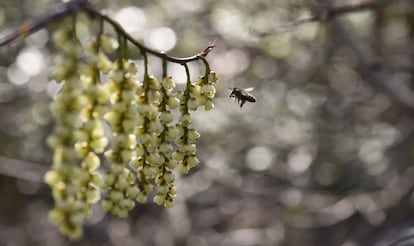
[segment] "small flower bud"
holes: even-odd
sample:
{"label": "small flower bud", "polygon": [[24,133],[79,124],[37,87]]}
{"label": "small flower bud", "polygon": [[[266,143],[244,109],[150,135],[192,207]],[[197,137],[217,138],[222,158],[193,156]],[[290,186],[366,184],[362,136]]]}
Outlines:
{"label": "small flower bud", "polygon": [[102,209],[106,211],[110,211],[113,207],[114,205],[112,201],[110,200],[104,200],[102,203]]}
{"label": "small flower bud", "polygon": [[199,162],[199,161],[195,155],[191,155],[193,156],[189,156],[187,159],[188,166],[191,168],[196,166]]}
{"label": "small flower bud", "polygon": [[115,190],[113,190],[111,191],[109,196],[112,201],[120,201],[123,197],[123,196],[122,192]]}
{"label": "small flower bud", "polygon": [[44,179],[47,184],[51,186],[54,186],[60,179],[61,181],[61,178],[58,173],[58,172],[52,170],[47,172]]}
{"label": "small flower bud", "polygon": [[125,179],[121,177],[119,177],[116,182],[115,184],[115,188],[120,190],[124,190],[129,187],[127,182],[126,179]]}
{"label": "small flower bud", "polygon": [[128,209],[119,209],[118,213],[116,215],[121,218],[127,218],[128,216]]}
{"label": "small flower bud", "polygon": [[141,157],[137,157],[139,158],[135,158],[131,160],[130,164],[131,168],[132,168],[136,170],[137,170],[144,165],[144,159]]}
{"label": "small flower bud", "polygon": [[128,199],[123,199],[119,202],[119,206],[122,208],[126,208],[127,210],[127,211],[132,209],[134,206],[134,202],[130,199],[126,198]]}
{"label": "small flower bud", "polygon": [[172,91],[175,87],[175,83],[171,76],[168,76],[163,79],[162,84],[163,88],[168,92]]}
{"label": "small flower bud", "polygon": [[69,219],[73,224],[78,225],[82,224],[83,220],[84,220],[84,216],[83,216],[79,213],[75,213],[77,214],[71,214],[69,218]]}
{"label": "small flower bud", "polygon": [[201,92],[204,94],[215,94],[216,90],[214,86],[210,84],[206,84],[201,87]]}
{"label": "small flower bud", "polygon": [[180,102],[180,101],[177,97],[173,96],[170,96],[168,99],[167,103],[170,109],[175,109],[179,106]]}
{"label": "small flower bud", "polygon": [[95,189],[91,190],[88,190],[86,193],[86,199],[89,204],[93,204],[99,201],[101,197],[99,191]]}
{"label": "small flower bud", "polygon": [[171,154],[173,150],[173,146],[170,144],[166,142],[162,142],[158,148],[161,153],[165,155],[169,155]]}
{"label": "small flower bud", "polygon": [[173,159],[177,161],[183,160],[184,158],[184,154],[180,152],[174,152],[173,155]]}
{"label": "small flower bud", "polygon": [[207,111],[214,109],[214,105],[212,101],[210,100],[212,99],[208,100],[207,100],[204,105],[204,109]]}
{"label": "small flower bud", "polygon": [[163,194],[163,195],[167,194],[168,190],[168,188],[167,184],[162,184],[164,185],[161,185],[158,187],[157,194]]}
{"label": "small flower bud", "polygon": [[184,113],[186,114],[181,115],[179,119],[179,121],[182,125],[182,126],[186,127],[190,126],[192,121],[191,116],[189,113]]}
{"label": "small flower bud", "polygon": [[96,187],[101,187],[103,183],[103,179],[101,175],[97,173],[92,173],[94,174],[91,174],[90,180],[91,184],[92,184]]}
{"label": "small flower bud", "polygon": [[163,133],[164,127],[161,123],[162,122],[156,121],[151,121],[148,127],[149,127],[149,129],[153,132],[158,135],[158,133],[159,135],[162,131]]}
{"label": "small flower bud", "polygon": [[170,123],[174,120],[173,116],[170,111],[162,111],[160,115],[160,119],[161,123],[165,125]]}
{"label": "small flower bud", "polygon": [[100,71],[102,71],[102,73],[107,74],[111,71],[112,65],[111,61],[107,58],[105,54],[101,53],[99,53],[98,56],[99,57],[98,60],[97,66]]}
{"label": "small flower bud", "polygon": [[158,171],[157,172],[157,168],[153,167],[147,165],[147,166],[144,167],[143,170],[144,175],[149,178],[155,177],[155,175],[156,175]]}
{"label": "small flower bud", "polygon": [[165,199],[163,195],[159,194],[158,193],[155,197],[154,195],[153,202],[158,205],[162,205],[164,203]]}
{"label": "small flower bud", "polygon": [[198,138],[199,140],[200,135],[199,132],[198,132],[194,129],[188,129],[187,136],[188,140],[192,142],[195,142]]}
{"label": "small flower bud", "polygon": [[146,203],[148,199],[147,195],[141,192],[139,192],[137,196],[137,201],[141,203]]}
{"label": "small flower bud", "polygon": [[187,105],[189,110],[196,111],[199,106],[200,106],[198,102],[195,98],[192,98],[187,101]]}
{"label": "small flower bud", "polygon": [[165,164],[167,168],[172,169],[174,169],[177,165],[178,161],[177,163],[177,160],[173,159],[169,159],[166,163],[167,164]]}
{"label": "small flower bud", "polygon": [[115,181],[115,175],[111,173],[109,173],[109,174],[105,176],[104,181],[105,185],[110,187],[111,186],[112,186]]}
{"label": "small flower bud", "polygon": [[97,38],[100,38],[100,42],[101,46],[105,52],[110,53],[111,53],[120,46],[116,39],[113,38],[108,35],[101,35],[101,36]]}
{"label": "small flower bud", "polygon": [[194,85],[193,83],[190,87],[190,92],[193,97],[198,97],[200,96],[202,92],[202,88],[198,85]]}
{"label": "small flower bud", "polygon": [[148,161],[153,164],[158,166],[163,164],[165,160],[165,158],[161,155],[160,155],[157,153],[151,153],[148,157]]}
{"label": "small flower bud", "polygon": [[177,187],[175,186],[170,186],[169,192],[168,193],[173,196],[175,196],[177,193]]}
{"label": "small flower bud", "polygon": [[180,152],[181,152],[186,155],[194,155],[196,152],[196,145],[194,144],[188,144],[180,146],[179,151]]}
{"label": "small flower bud", "polygon": [[82,163],[82,167],[87,169],[89,171],[93,171],[97,169],[100,165],[100,160],[98,156],[96,156],[94,152],[89,152],[87,156],[85,158]]}
{"label": "small flower bud", "polygon": [[215,83],[218,81],[218,77],[216,73],[217,72],[211,71],[210,72],[208,76],[208,80],[209,82],[214,84]]}
{"label": "small flower bud", "polygon": [[180,130],[176,128],[172,127],[169,127],[167,131],[167,134],[168,138],[172,140],[178,137],[180,133]]}
{"label": "small flower bud", "polygon": [[181,161],[179,164],[179,171],[182,173],[187,174],[189,172],[190,168],[187,163]]}
{"label": "small flower bud", "polygon": [[146,79],[148,79],[149,87],[155,89],[160,89],[161,86],[156,77],[152,76],[150,76]]}
{"label": "small flower bud", "polygon": [[169,196],[167,196],[165,200],[164,205],[168,208],[172,208],[174,205],[174,201],[173,197]]}
{"label": "small flower bud", "polygon": [[168,172],[165,172],[163,176],[165,181],[168,183],[170,183],[174,182],[175,178],[173,173],[170,171],[166,171]]}
{"label": "small flower bud", "polygon": [[111,111],[107,113],[104,116],[104,118],[112,128],[114,128],[119,124],[120,120],[120,115],[114,111]]}
{"label": "small flower bud", "polygon": [[108,139],[105,137],[99,137],[101,138],[96,138],[91,140],[89,144],[90,148],[94,150],[97,153],[102,153],[104,150],[108,143]]}
{"label": "small flower bud", "polygon": [[126,191],[127,194],[129,198],[134,198],[138,195],[139,191],[139,189],[135,186],[129,186]]}
{"label": "small flower bud", "polygon": [[143,187],[143,191],[147,194],[150,194],[153,190],[153,185],[152,185],[148,183],[145,183],[141,186]]}

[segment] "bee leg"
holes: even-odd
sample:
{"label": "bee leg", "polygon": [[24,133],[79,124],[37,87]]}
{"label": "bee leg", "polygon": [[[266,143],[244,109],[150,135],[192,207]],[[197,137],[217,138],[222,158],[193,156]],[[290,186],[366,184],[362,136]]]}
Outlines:
{"label": "bee leg", "polygon": [[246,101],[244,100],[243,99],[240,105],[240,110],[242,108]]}

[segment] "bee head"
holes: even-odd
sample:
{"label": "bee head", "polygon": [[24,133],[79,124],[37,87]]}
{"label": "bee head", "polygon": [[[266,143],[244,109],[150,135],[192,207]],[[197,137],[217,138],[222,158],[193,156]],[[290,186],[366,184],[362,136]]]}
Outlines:
{"label": "bee head", "polygon": [[235,97],[235,93],[236,89],[234,86],[234,88],[230,88],[228,89],[232,91],[231,92],[229,96],[230,97]]}

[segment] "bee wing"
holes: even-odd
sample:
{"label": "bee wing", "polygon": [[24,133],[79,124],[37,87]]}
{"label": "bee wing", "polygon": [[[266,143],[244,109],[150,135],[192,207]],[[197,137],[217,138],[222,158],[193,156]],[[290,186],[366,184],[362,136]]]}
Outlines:
{"label": "bee wing", "polygon": [[250,87],[248,88],[244,88],[243,90],[247,92],[253,91],[254,89],[254,87]]}

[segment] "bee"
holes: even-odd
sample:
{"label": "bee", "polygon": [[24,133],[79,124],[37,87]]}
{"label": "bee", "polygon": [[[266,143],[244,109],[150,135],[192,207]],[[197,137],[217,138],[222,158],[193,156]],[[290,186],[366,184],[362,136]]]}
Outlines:
{"label": "bee", "polygon": [[256,98],[252,95],[248,93],[254,89],[254,87],[243,89],[235,87],[234,88],[230,88],[228,89],[232,90],[229,96],[229,98],[235,97],[235,102],[240,103],[240,108],[242,108],[246,101],[253,103],[256,102]]}

